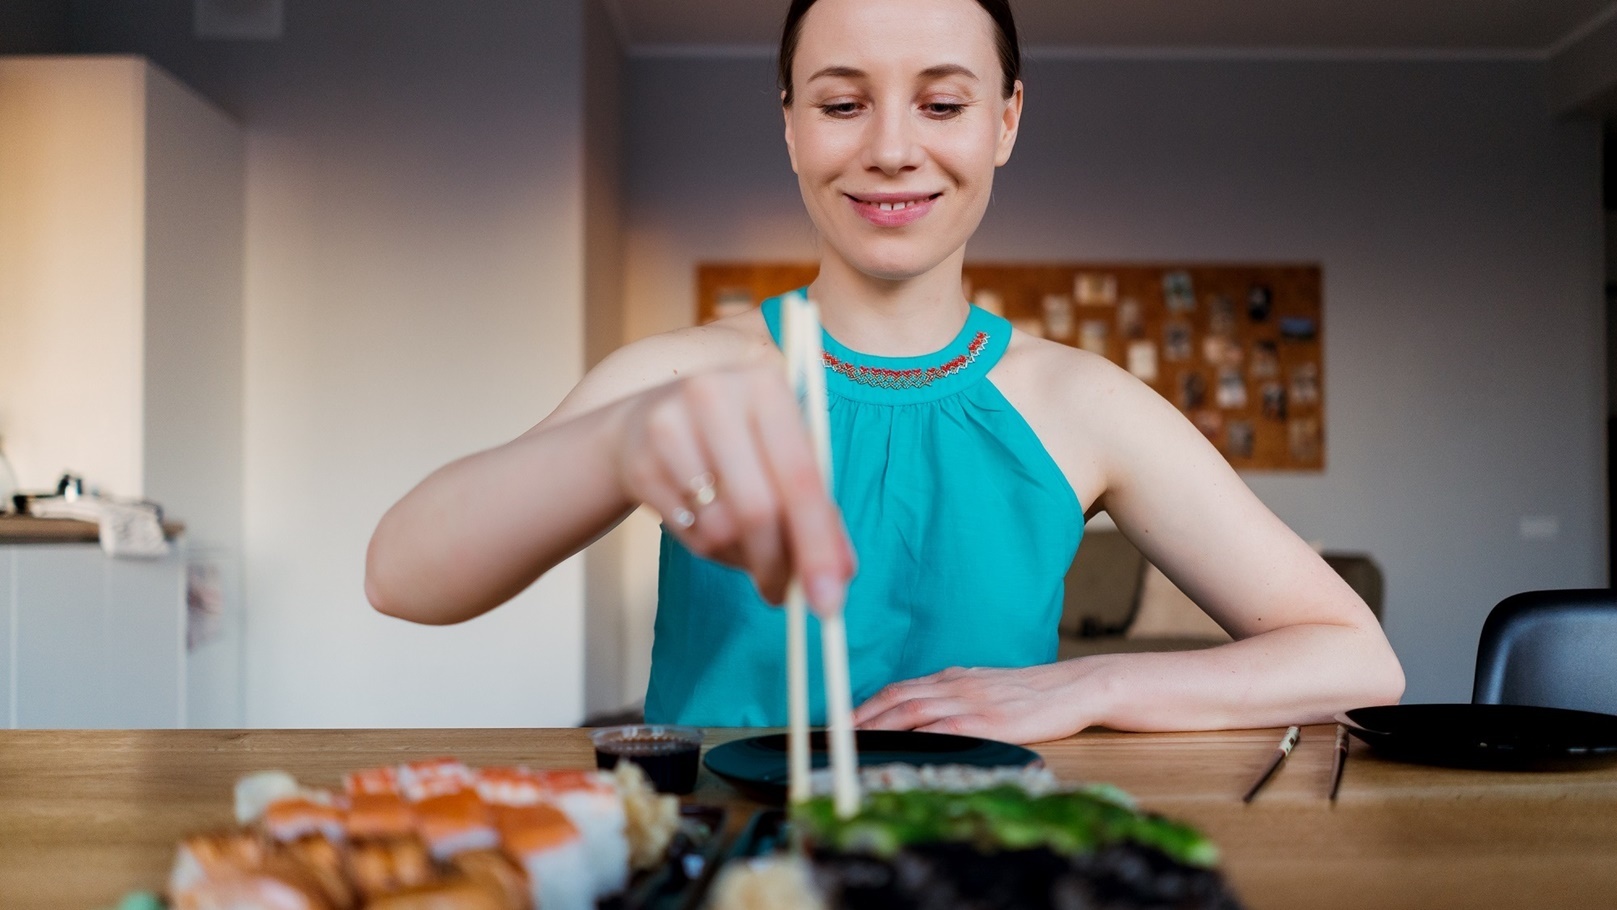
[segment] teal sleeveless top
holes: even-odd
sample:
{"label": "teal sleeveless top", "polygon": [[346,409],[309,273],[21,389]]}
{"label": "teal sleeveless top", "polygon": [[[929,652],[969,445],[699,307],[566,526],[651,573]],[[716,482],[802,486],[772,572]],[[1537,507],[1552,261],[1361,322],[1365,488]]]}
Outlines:
{"label": "teal sleeveless top", "polygon": [[[946,348],[930,355],[898,358],[863,355],[824,335],[836,498],[859,562],[844,608],[853,700],[856,706],[887,684],[954,667],[1022,667],[1055,661],[1064,579],[1083,533],[1083,509],[1073,490],[1032,429],[986,377],[1009,345],[1010,323],[974,306],[959,334]],[[661,542],[659,596],[645,713],[648,722],[719,726],[786,726],[785,612],[764,602],[745,573],[692,555],[665,527]],[[809,614],[810,713],[814,724],[825,723],[819,623]],[[778,346],[780,298],[764,301],[761,311]]]}

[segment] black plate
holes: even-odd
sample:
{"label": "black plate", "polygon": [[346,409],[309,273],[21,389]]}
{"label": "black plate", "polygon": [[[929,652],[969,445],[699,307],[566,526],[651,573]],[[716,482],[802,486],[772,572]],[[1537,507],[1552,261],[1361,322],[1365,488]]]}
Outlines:
{"label": "black plate", "polygon": [[[1043,761],[1038,754],[1026,748],[997,741],[961,736],[910,731],[860,731],[855,731],[860,767],[898,763],[913,765],[969,765],[979,767],[1022,767]],[[763,803],[784,803],[788,773],[785,734],[772,734],[727,742],[709,750],[703,760],[706,767],[746,795]],[[829,762],[824,731],[810,734],[811,762],[814,768],[825,768]]]}
{"label": "black plate", "polygon": [[1352,710],[1338,717],[1350,732],[1387,757],[1416,763],[1511,770],[1556,770],[1617,761],[1617,716],[1589,712],[1543,707],[1483,704],[1420,704],[1371,707]]}
{"label": "black plate", "polygon": [[625,894],[600,900],[597,910],[690,910],[698,905],[715,870],[722,858],[723,834],[728,818],[724,808],[692,804],[681,805],[680,827],[671,842],[664,863],[632,879]]}

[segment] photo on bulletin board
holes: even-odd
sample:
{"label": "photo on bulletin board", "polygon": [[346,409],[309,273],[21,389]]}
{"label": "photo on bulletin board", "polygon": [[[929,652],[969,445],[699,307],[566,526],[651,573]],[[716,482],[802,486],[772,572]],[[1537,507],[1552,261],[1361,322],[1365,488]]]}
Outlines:
{"label": "photo on bulletin board", "polygon": [[[973,304],[1006,319],[1017,330],[1109,358],[1181,410],[1234,467],[1243,470],[1322,472],[1326,464],[1324,331],[1321,266],[1314,264],[1079,263],[967,263],[963,270],[963,291]],[[748,311],[764,299],[811,283],[818,272],[813,263],[708,263],[696,267],[698,324]]]}

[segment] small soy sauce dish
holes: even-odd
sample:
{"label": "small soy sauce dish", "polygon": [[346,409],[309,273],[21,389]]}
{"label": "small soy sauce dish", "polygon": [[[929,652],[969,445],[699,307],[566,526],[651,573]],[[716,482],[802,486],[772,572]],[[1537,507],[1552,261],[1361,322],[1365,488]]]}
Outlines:
{"label": "small soy sauce dish", "polygon": [[600,728],[591,732],[598,770],[611,770],[623,759],[640,766],[656,789],[662,793],[689,794],[695,787],[703,734],[702,729],[673,725],[640,724]]}

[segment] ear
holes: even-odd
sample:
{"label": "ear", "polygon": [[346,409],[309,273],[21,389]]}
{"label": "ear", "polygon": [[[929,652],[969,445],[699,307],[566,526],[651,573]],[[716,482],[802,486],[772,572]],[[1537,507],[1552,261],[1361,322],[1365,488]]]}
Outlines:
{"label": "ear", "polygon": [[792,118],[792,107],[786,100],[786,92],[782,91],[781,95],[784,124],[784,136],[793,173],[797,173],[797,168],[795,156],[795,148]]}
{"label": "ear", "polygon": [[1017,80],[1014,84],[1012,95],[1007,99],[1001,126],[1001,132],[995,157],[996,167],[1004,165],[1010,158],[1018,133],[1023,104],[1024,91],[1022,80]]}

